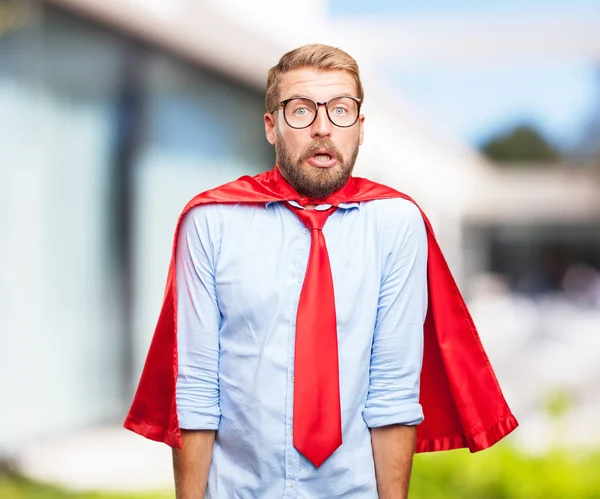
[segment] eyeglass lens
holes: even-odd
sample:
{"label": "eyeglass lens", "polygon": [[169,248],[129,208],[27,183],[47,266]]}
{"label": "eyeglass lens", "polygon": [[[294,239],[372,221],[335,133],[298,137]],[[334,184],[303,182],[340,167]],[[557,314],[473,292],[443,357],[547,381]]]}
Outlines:
{"label": "eyeglass lens", "polygon": [[[314,102],[308,99],[300,98],[295,98],[288,101],[284,109],[285,119],[290,126],[297,128],[303,128],[311,125],[315,118],[317,111],[317,107]],[[340,97],[331,100],[327,105],[327,109],[329,118],[333,124],[342,127],[347,127],[352,125],[356,121],[358,114],[358,103],[353,99],[346,97]]]}

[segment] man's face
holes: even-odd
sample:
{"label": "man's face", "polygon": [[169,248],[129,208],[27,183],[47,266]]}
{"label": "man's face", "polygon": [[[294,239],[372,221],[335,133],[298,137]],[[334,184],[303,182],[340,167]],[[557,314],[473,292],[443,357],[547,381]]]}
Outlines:
{"label": "man's face", "polygon": [[[307,128],[297,129],[290,127],[284,119],[283,109],[264,115],[267,140],[275,146],[278,166],[284,178],[302,195],[316,199],[323,199],[344,186],[351,174],[357,157],[359,147],[363,141],[363,128],[364,116],[361,114],[356,124],[347,128],[338,127],[329,120],[324,106],[319,106],[318,114],[314,122]],[[293,97],[307,97],[318,102],[326,102],[335,97],[344,96],[358,97],[355,82],[352,76],[345,71],[337,70],[320,71],[308,68],[292,70],[284,76],[280,86],[280,101]]]}

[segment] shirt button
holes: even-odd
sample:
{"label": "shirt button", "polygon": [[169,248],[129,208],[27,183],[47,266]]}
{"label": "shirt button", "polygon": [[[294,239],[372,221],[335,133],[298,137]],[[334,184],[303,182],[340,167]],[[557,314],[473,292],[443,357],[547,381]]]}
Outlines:
{"label": "shirt button", "polygon": [[304,231],[305,234],[309,233],[310,231],[309,229],[305,227],[303,231]]}
{"label": "shirt button", "polygon": [[293,487],[291,488],[295,487],[296,484],[295,481],[291,480],[293,481],[290,481],[290,487]]}

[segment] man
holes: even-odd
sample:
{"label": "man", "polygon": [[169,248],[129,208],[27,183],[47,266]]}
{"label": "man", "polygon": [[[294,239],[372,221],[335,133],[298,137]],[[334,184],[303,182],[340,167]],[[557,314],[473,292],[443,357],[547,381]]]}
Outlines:
{"label": "man", "polygon": [[407,498],[413,453],[469,446],[473,451],[488,447],[514,429],[517,423],[504,401],[469,316],[424,215],[409,198],[388,188],[351,175],[364,132],[364,116],[359,112],[364,97],[357,64],[347,53],[329,46],[310,45],[288,52],[268,74],[265,122],[267,140],[275,146],[277,166],[269,172],[241,179],[198,196],[186,206],[178,224],[163,308],[136,397],[125,427],[178,448],[173,451],[177,498],[221,498]]}

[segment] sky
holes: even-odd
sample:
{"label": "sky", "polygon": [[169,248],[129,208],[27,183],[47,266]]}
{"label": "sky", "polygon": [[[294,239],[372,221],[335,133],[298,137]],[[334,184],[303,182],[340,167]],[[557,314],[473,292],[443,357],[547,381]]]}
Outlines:
{"label": "sky", "polygon": [[600,12],[600,0],[506,0],[502,1],[494,0],[371,0],[329,0],[328,4],[330,15],[377,14],[423,15],[454,15],[505,13],[516,13],[550,11],[562,9],[571,11],[578,9]]}
{"label": "sky", "polygon": [[[562,148],[569,148],[575,143],[594,109],[600,109],[600,61],[563,59],[559,61],[544,60],[521,63],[453,68],[434,66],[410,70],[390,69],[385,74],[420,107],[468,142],[476,146],[494,134],[507,130],[520,123],[529,123],[537,126],[550,139]],[[330,0],[328,6],[331,17],[392,15],[416,17],[445,17],[495,14],[533,16],[543,13],[565,12],[598,17],[600,34],[600,0],[488,0],[484,1],[452,0],[416,0],[412,1],[388,0]]]}

